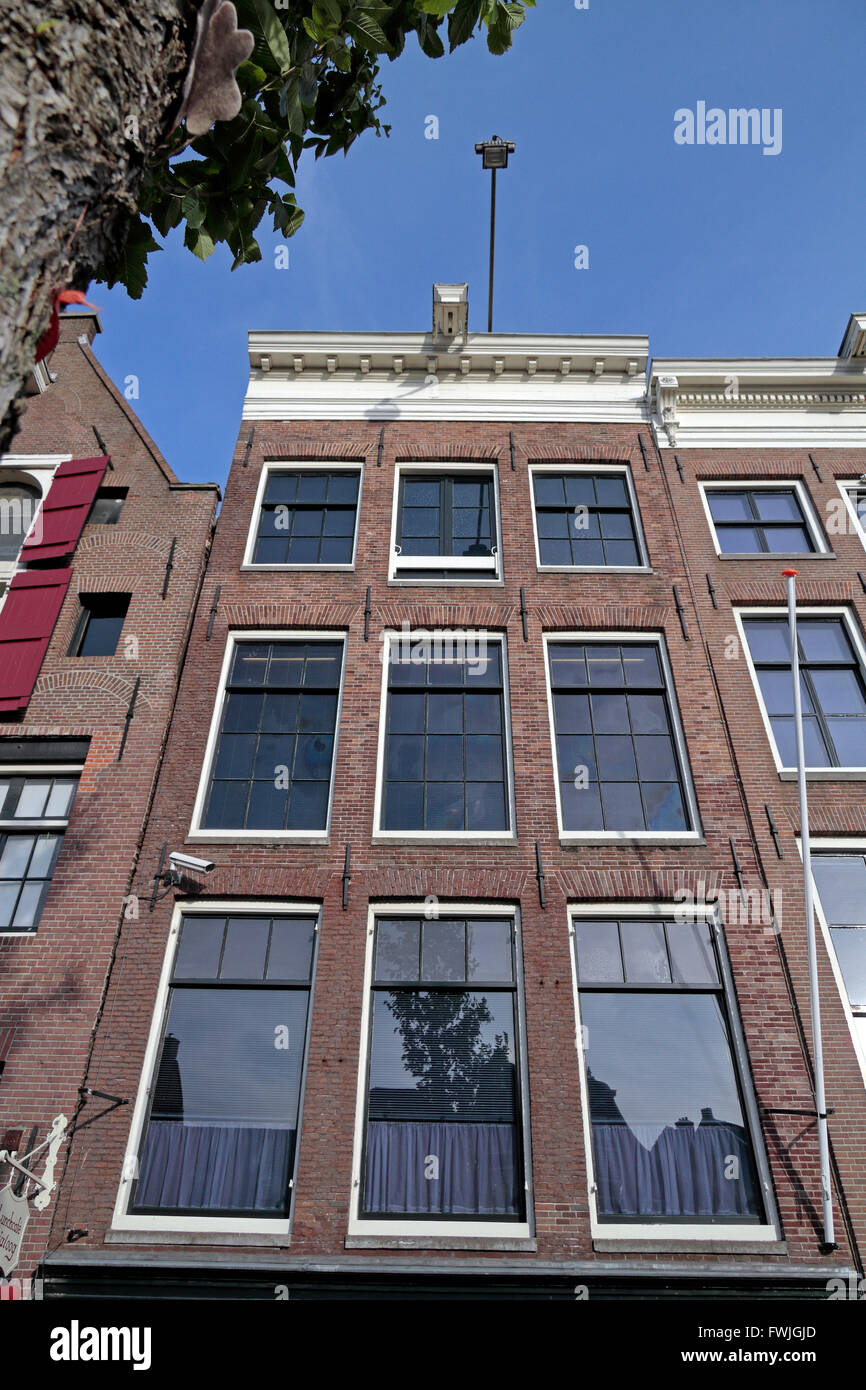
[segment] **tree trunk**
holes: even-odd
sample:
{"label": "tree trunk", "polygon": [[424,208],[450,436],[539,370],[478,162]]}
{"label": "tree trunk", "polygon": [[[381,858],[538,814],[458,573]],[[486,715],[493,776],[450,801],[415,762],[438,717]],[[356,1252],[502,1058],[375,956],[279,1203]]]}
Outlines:
{"label": "tree trunk", "polygon": [[179,103],[194,33],[196,0],[149,0],[136,4],[110,4],[95,0],[19,0],[3,14],[0,54],[0,449],[7,448],[15,427],[15,401],[33,368],[35,345],[49,323],[54,291],[64,287],[85,289],[96,268],[110,263],[122,241],[145,159],[165,139]]}

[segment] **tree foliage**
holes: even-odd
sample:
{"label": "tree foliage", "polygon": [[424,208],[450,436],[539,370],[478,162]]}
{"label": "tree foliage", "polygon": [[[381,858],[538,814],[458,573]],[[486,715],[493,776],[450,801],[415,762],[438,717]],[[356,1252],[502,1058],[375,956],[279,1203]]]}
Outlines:
{"label": "tree foliage", "polygon": [[183,223],[185,245],[204,261],[221,241],[227,243],[234,258],[232,268],[262,259],[255,231],[267,214],[280,237],[291,237],[305,217],[294,195],[296,171],[303,150],[312,150],[315,159],[347,151],[364,130],[386,135],[391,131],[378,115],[385,102],[379,79],[381,58],[396,59],[413,33],[424,54],[436,59],[483,32],[491,54],[505,54],[531,0],[308,0],[235,0],[239,25],[254,33],[253,54],[236,70],[243,103],[237,116],[190,140],[182,123],[148,159],[138,198],[139,215],[131,218],[124,248],[110,266],[103,266],[97,278],[124,285],[133,298],[139,297],[147,281],[147,255],[159,248],[150,228],[165,236]]}

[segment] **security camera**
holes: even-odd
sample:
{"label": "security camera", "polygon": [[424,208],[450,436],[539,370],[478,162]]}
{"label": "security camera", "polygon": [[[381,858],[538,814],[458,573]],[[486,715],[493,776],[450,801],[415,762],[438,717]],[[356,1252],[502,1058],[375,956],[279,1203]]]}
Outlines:
{"label": "security camera", "polygon": [[181,872],[186,871],[207,874],[212,872],[215,866],[213,861],[201,859],[178,852],[172,852],[169,856],[169,861],[172,868]]}

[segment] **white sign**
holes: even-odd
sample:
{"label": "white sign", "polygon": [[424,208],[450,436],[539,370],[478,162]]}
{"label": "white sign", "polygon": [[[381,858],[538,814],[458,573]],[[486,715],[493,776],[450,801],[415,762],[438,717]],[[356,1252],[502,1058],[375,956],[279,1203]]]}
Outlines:
{"label": "white sign", "polygon": [[24,1196],[15,1196],[11,1185],[0,1191],[0,1270],[5,1277],[17,1266],[29,1215],[28,1201]]}

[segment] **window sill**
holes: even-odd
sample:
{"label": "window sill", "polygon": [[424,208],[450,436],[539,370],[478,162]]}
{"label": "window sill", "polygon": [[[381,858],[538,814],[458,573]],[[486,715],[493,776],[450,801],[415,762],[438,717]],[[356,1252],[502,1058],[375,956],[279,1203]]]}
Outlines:
{"label": "window sill", "polygon": [[600,832],[565,837],[560,835],[559,844],[562,849],[579,849],[589,845],[648,845],[697,847],[706,846],[707,842],[703,835],[697,833],[687,834],[644,833],[624,834],[617,832],[604,833]]}
{"label": "window sill", "polygon": [[293,834],[282,832],[271,833],[260,831],[246,832],[242,830],[189,830],[185,842],[226,844],[227,843],[248,844],[288,844],[329,845],[330,837],[326,834],[314,832],[300,832]]}
{"label": "window sill", "polygon": [[452,579],[440,578],[416,579],[389,577],[387,583],[389,587],[414,587],[419,588],[442,587],[504,587],[504,578],[484,578],[472,579],[468,578]]}
{"label": "window sill", "polygon": [[[806,780],[815,782],[828,781],[846,781],[853,782],[866,781],[866,768],[842,768],[810,769],[806,768]],[[779,780],[783,782],[796,782],[799,774],[795,768],[784,768],[778,771]]]}
{"label": "window sill", "polygon": [[778,562],[795,561],[799,563],[814,560],[837,560],[836,554],[830,551],[800,552],[787,553],[781,552],[764,553],[764,552],[723,553],[716,551],[716,558],[722,561],[749,561],[758,560],[766,561],[770,560]]}
{"label": "window sill", "polygon": [[405,1236],[369,1236],[347,1235],[344,1244],[346,1249],[415,1250],[456,1250],[513,1251],[529,1253],[537,1253],[537,1241],[528,1235],[509,1238],[498,1236],[489,1237]]}
{"label": "window sill", "polygon": [[640,575],[652,575],[657,572],[650,566],[618,566],[614,565],[606,566],[574,566],[536,565],[538,573],[567,573],[590,574],[601,574],[618,573]]}
{"label": "window sill", "polygon": [[371,843],[375,845],[410,846],[415,848],[434,847],[451,845],[482,846],[505,848],[510,846],[517,847],[517,837],[511,834],[498,837],[494,835],[454,834],[441,834],[422,832],[413,833],[397,831],[391,834],[382,832],[373,834]]}
{"label": "window sill", "polygon": [[241,572],[255,573],[261,571],[277,572],[282,571],[297,573],[341,572],[352,572],[355,568],[355,564],[328,564],[306,565],[284,564],[263,564],[243,563],[240,567]]}
{"label": "window sill", "polygon": [[788,1253],[786,1241],[776,1239],[774,1231],[773,1238],[765,1240],[752,1240],[737,1238],[730,1240],[720,1240],[703,1238],[679,1239],[652,1238],[644,1240],[631,1237],[620,1239],[593,1237],[592,1245],[594,1252],[601,1254],[664,1254],[691,1253],[726,1254],[752,1254],[782,1256]]}
{"label": "window sill", "polygon": [[288,1226],[284,1234],[267,1234],[253,1230],[246,1232],[189,1231],[168,1226],[158,1229],[123,1229],[112,1227],[106,1233],[104,1238],[105,1244],[163,1245],[178,1246],[222,1246],[276,1248],[289,1248],[291,1241]]}

